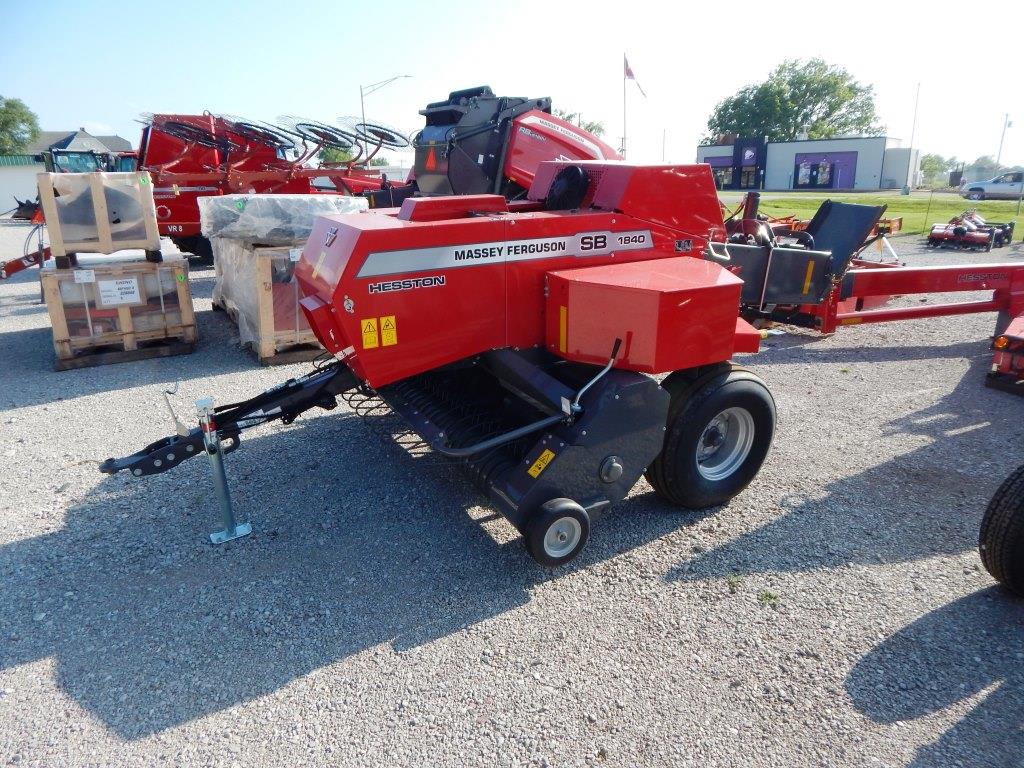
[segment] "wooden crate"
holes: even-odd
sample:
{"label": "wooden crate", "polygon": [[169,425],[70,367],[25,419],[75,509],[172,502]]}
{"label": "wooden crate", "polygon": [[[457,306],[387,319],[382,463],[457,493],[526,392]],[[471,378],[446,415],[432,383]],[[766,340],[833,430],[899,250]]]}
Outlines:
{"label": "wooden crate", "polygon": [[216,282],[213,293],[213,308],[223,310],[237,323],[242,343],[250,347],[262,365],[273,365],[312,360],[324,352],[310,327],[299,305],[300,294],[294,275],[294,267],[301,249],[293,247],[276,247],[256,246],[241,240],[215,237],[211,239],[214,254]]}
{"label": "wooden crate", "polygon": [[141,261],[96,262],[79,269],[43,269],[40,276],[52,327],[57,370],[61,370],[187,353],[193,351],[197,336],[192,298],[189,286],[187,260],[177,259],[160,263]]}
{"label": "wooden crate", "polygon": [[81,252],[109,254],[119,250],[134,249],[157,251],[160,247],[151,179],[147,171],[127,173],[101,172],[73,174],[59,173],[41,173],[37,175],[40,200],[49,236],[51,252],[56,258]]}

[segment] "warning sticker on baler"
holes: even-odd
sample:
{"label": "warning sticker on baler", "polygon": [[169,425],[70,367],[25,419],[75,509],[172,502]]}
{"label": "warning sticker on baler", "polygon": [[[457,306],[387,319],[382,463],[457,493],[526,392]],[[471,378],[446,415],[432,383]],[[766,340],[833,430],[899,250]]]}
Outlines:
{"label": "warning sticker on baler", "polygon": [[545,449],[528,469],[528,473],[531,477],[536,478],[541,474],[555,457],[555,453],[549,449]]}
{"label": "warning sticker on baler", "polygon": [[360,321],[362,340],[362,345],[364,349],[371,349],[379,347],[377,318],[368,318]]}
{"label": "warning sticker on baler", "polygon": [[381,340],[382,346],[391,346],[398,344],[397,331],[397,327],[396,316],[385,316],[380,318]]}

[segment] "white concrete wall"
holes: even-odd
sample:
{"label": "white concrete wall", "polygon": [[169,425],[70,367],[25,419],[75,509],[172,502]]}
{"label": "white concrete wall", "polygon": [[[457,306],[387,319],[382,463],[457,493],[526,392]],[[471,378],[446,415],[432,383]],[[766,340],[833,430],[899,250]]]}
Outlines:
{"label": "white concrete wall", "polygon": [[917,186],[920,167],[920,155],[919,150],[907,148],[887,148],[884,153],[884,159],[882,173],[882,188],[889,189],[902,189],[905,185]]}
{"label": "white concrete wall", "polygon": [[0,213],[15,207],[14,197],[23,200],[28,199],[35,200],[37,193],[37,187],[36,174],[46,171],[44,165],[40,163],[31,165],[7,166],[0,166]]}
{"label": "white concrete wall", "polygon": [[[768,143],[764,188],[768,190],[787,190],[793,188],[793,175],[796,154],[823,152],[849,152],[854,151],[858,153],[855,181],[853,188],[859,190],[870,190],[879,189],[882,176],[883,158],[887,139],[882,137],[774,143]],[[850,188],[845,183],[843,188]]]}
{"label": "white concrete wall", "polygon": [[734,153],[734,147],[731,145],[713,145],[711,146],[698,146],[697,153],[696,162],[701,163],[706,162],[708,157],[732,157]]}

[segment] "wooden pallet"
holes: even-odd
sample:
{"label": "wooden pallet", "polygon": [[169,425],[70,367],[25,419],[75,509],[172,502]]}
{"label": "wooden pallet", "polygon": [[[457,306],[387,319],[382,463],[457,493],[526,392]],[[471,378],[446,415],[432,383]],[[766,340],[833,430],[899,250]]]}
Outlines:
{"label": "wooden pallet", "polygon": [[[93,264],[86,269],[42,270],[40,277],[52,327],[57,370],[62,370],[192,352],[197,338],[196,327],[186,260],[177,260],[158,264],[146,261]],[[153,296],[146,296],[146,276],[156,279],[169,276],[174,282],[175,289],[173,295],[159,291]]]}
{"label": "wooden pallet", "polygon": [[[223,310],[239,327],[243,343],[249,347],[262,365],[277,365],[313,360],[324,352],[298,305],[298,292],[293,276],[288,282],[281,282],[281,273],[290,274],[287,268],[291,262],[291,248],[254,246],[240,241],[212,238],[215,260],[216,282],[213,300],[214,308]],[[279,273],[275,282],[275,265]]]}

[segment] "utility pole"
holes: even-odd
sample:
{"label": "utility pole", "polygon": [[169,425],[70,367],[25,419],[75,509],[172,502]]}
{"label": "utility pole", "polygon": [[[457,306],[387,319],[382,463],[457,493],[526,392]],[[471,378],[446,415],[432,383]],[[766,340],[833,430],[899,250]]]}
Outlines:
{"label": "utility pole", "polygon": [[367,86],[359,85],[360,93],[361,119],[363,126],[366,123],[364,97],[382,88],[399,79],[408,78],[412,76],[406,74],[392,77]]}
{"label": "utility pole", "polygon": [[1007,113],[1004,117],[1004,123],[996,159],[996,172],[998,173],[1001,167],[1000,161],[1005,137],[1006,130],[1009,124],[1009,116]]}
{"label": "utility pole", "polygon": [[[921,82],[918,82],[916,92],[911,134],[909,146],[910,156],[911,161],[913,157],[914,144],[916,133],[916,125],[917,121],[920,91]],[[909,195],[911,190],[911,182],[917,179],[908,179],[902,191],[903,195]],[[915,168],[911,167],[908,172],[912,172]]]}

